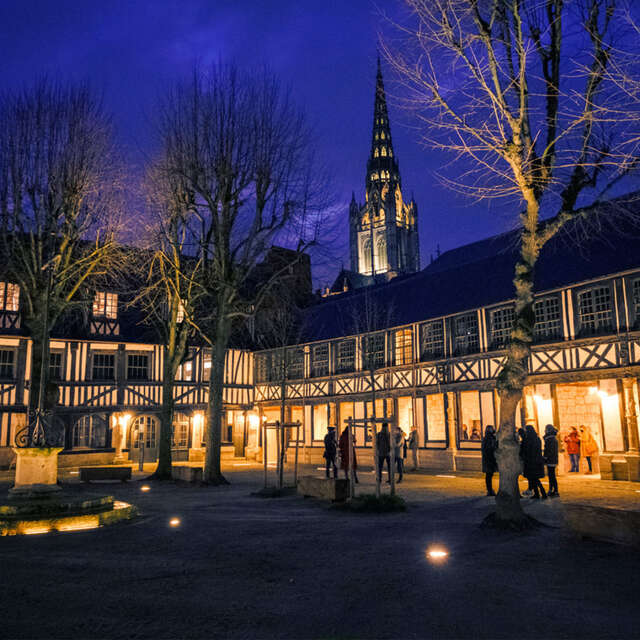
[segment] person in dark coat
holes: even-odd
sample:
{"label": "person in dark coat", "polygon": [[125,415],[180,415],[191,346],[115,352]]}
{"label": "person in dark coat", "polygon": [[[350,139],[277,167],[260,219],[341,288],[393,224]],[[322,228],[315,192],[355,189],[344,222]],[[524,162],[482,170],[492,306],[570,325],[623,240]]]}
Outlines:
{"label": "person in dark coat", "polygon": [[330,478],[330,467],[333,467],[333,477],[337,479],[337,467],[336,463],[337,445],[336,440],[335,427],[328,427],[328,431],[324,438],[324,451],[323,456],[325,459],[326,478]]}
{"label": "person in dark coat", "polygon": [[391,471],[390,466],[390,434],[388,425],[385,421],[382,425],[381,431],[376,434],[377,463],[377,477],[378,481],[381,481],[382,472],[385,461],[386,461],[388,473],[388,478],[387,482],[390,482]]}
{"label": "person in dark coat", "polygon": [[[349,430],[347,426],[343,431],[340,437],[338,445],[340,454],[341,466],[345,473],[345,478],[349,479],[350,460],[349,449]],[[358,484],[357,472],[356,474],[357,464],[355,446],[355,432],[353,438],[353,449],[352,453],[354,482]]]}
{"label": "person in dark coat", "polygon": [[551,424],[547,424],[545,428],[544,443],[544,458],[547,469],[549,481],[549,497],[555,497],[559,496],[556,474],[556,470],[558,463],[558,440],[556,436],[557,431]]}
{"label": "person in dark coat", "polygon": [[483,438],[481,447],[482,457],[482,470],[485,474],[485,479],[487,496],[496,496],[492,486],[492,479],[493,475],[498,469],[495,453],[497,448],[497,440],[495,434],[495,429],[493,425],[487,425],[485,429],[485,434]]}
{"label": "person in dark coat", "polygon": [[537,499],[546,499],[547,495],[545,490],[541,483],[540,478],[544,477],[545,473],[544,464],[544,459],[542,455],[541,441],[532,425],[527,425],[521,446],[520,453],[523,463],[523,474],[529,481],[534,493],[532,498]]}

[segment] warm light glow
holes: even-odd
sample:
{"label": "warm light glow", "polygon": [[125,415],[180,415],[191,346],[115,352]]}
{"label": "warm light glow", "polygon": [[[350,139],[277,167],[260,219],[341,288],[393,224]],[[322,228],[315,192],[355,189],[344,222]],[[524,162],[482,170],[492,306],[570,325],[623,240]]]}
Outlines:
{"label": "warm light glow", "polygon": [[118,423],[121,427],[126,428],[128,425],[131,419],[131,414],[126,413],[121,415],[120,415],[118,419]]}
{"label": "warm light glow", "polygon": [[250,428],[256,429],[259,427],[260,421],[258,415],[254,414],[248,414],[248,421]]}
{"label": "warm light glow", "polygon": [[116,510],[130,507],[131,505],[128,503],[121,501],[117,501],[117,500],[113,502],[113,506],[114,510]]}
{"label": "warm light glow", "polygon": [[204,423],[204,416],[202,412],[196,412],[193,416],[193,426],[198,429],[202,427]]}
{"label": "warm light glow", "polygon": [[179,526],[181,523],[180,519],[176,517],[173,517],[169,522],[170,526],[175,527]]}
{"label": "warm light glow", "polygon": [[31,527],[23,530],[24,535],[32,535],[48,533],[51,529],[48,527]]}
{"label": "warm light glow", "polygon": [[426,554],[429,560],[433,562],[441,562],[448,558],[449,554],[447,550],[442,547],[435,546],[428,548]]}
{"label": "warm light glow", "polygon": [[99,525],[96,518],[95,522],[74,523],[66,524],[62,524],[57,527],[57,531],[65,532],[87,530],[98,528]]}
{"label": "warm light glow", "polygon": [[593,395],[597,393],[598,393],[598,388],[594,386],[589,388],[589,394]]}
{"label": "warm light glow", "polygon": [[142,485],[140,488],[141,491],[144,492],[148,492],[150,489],[151,488],[147,485]]}

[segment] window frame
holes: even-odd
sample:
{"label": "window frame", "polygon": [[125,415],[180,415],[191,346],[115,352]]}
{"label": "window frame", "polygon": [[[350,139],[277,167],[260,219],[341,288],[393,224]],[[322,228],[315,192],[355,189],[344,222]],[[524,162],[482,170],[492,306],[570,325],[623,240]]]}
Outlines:
{"label": "window frame", "polygon": [[[115,382],[117,379],[117,355],[115,351],[99,350],[91,351],[91,379],[94,380],[104,382]],[[96,357],[111,357],[113,360],[113,364],[111,367],[113,370],[113,377],[96,376]],[[107,366],[102,364],[97,367],[103,369],[109,368]]]}
{"label": "window frame", "polygon": [[[477,311],[467,313],[454,316],[451,318],[453,346],[453,355],[456,356],[468,355],[480,352],[480,346],[479,325]],[[463,335],[458,333],[458,323],[465,319],[471,319],[475,326],[475,336],[467,334]],[[463,344],[458,343],[459,338],[466,338],[465,342],[469,342],[470,337],[474,338],[475,345]]]}
{"label": "window frame", "polygon": [[[21,291],[20,286],[16,283],[2,280],[4,281],[0,281],[0,312],[5,313],[19,313],[20,309],[20,295]],[[8,308],[7,302],[11,300],[12,302],[11,306],[16,308]],[[11,290],[12,295],[9,294]]]}
{"label": "window frame", "polygon": [[[3,346],[0,350],[0,380],[7,381],[14,381],[16,378],[17,352],[17,348],[7,347]],[[2,354],[6,354],[11,354],[11,362],[3,362],[4,358]],[[11,371],[10,375],[5,375],[3,368],[9,366],[11,367]]]}
{"label": "window frame", "polygon": [[[65,362],[64,354],[64,350],[52,350],[49,354],[49,380],[55,382],[64,381],[64,366]],[[52,373],[52,359],[54,356],[60,358],[59,369],[59,375],[55,376]]]}
{"label": "window frame", "polygon": [[[325,377],[330,375],[330,346],[328,342],[325,342],[312,345],[311,350],[311,377],[317,378],[318,377]],[[321,350],[327,355],[321,359],[318,359],[316,354]]]}
{"label": "window frame", "polygon": [[395,329],[393,332],[393,362],[395,366],[403,366],[412,364],[414,360],[413,353],[414,342],[413,327],[405,327],[403,328]]}
{"label": "window frame", "polygon": [[[353,373],[356,368],[356,338],[347,338],[339,341],[335,345],[335,352],[336,374],[344,374]],[[347,347],[348,353],[343,352]]]}
{"label": "window frame", "polygon": [[[515,310],[514,305],[503,305],[490,310],[490,318],[491,338],[490,343],[491,349],[505,349],[510,340],[515,320]],[[508,318],[497,317],[502,315],[511,316],[511,321],[509,325]]]}
{"label": "window frame", "polygon": [[[385,367],[387,363],[386,344],[386,337],[384,331],[379,331],[377,332],[373,332],[367,335],[363,336],[361,344],[362,348],[363,370],[367,371],[374,370],[374,371]],[[370,366],[369,361],[369,346],[372,340],[376,340],[381,339],[381,345],[373,352],[376,356],[374,366]],[[382,361],[378,365],[378,360]]]}
{"label": "window frame", "polygon": [[[419,325],[420,357],[421,362],[442,358],[445,356],[445,339],[444,320],[441,319],[424,322]],[[439,325],[440,329],[439,339],[431,340],[429,342],[435,344],[440,343],[440,348],[439,352],[433,349],[429,350],[425,350],[425,334],[427,334],[427,328]]]}
{"label": "window frame", "polygon": [[92,317],[96,319],[117,320],[118,318],[118,293],[104,290],[95,291],[92,309]]}
{"label": "window frame", "polygon": [[[563,325],[562,306],[559,296],[555,295],[548,295],[534,299],[534,316],[535,320],[534,327],[534,342],[538,343],[553,340],[562,339],[563,335]],[[546,310],[544,320],[539,319],[538,309],[546,302],[553,302],[556,308],[557,318],[549,318],[549,314]],[[557,320],[557,329],[551,330],[545,327],[544,332],[538,327],[541,324],[549,325]]]}
{"label": "window frame", "polygon": [[[601,335],[615,332],[615,318],[614,299],[610,284],[599,283],[576,291],[576,304],[575,309],[577,320],[577,326],[579,327],[578,336],[583,337]],[[597,317],[605,311],[597,309],[597,305],[596,292],[600,291],[606,292],[608,301],[608,320]],[[582,301],[585,300],[587,295],[589,295],[592,310],[587,313],[593,316],[593,327],[589,327],[585,326]]]}
{"label": "window frame", "polygon": [[[133,381],[137,382],[144,381],[150,381],[151,379],[152,366],[151,355],[149,352],[138,352],[132,351],[126,353],[125,372],[125,379],[128,381]],[[146,358],[146,376],[132,376],[130,373],[132,369],[142,369],[142,365],[132,365],[130,360],[134,358]]]}

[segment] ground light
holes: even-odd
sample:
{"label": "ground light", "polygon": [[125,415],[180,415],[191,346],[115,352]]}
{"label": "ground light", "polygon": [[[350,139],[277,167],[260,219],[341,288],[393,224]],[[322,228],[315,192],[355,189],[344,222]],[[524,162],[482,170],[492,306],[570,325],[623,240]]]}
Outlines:
{"label": "ground light", "polygon": [[441,546],[432,546],[427,548],[426,555],[428,560],[433,563],[442,563],[446,561],[449,556],[449,552],[445,548]]}
{"label": "ground light", "polygon": [[178,527],[181,523],[180,519],[176,517],[170,519],[169,524],[172,527]]}
{"label": "ground light", "polygon": [[149,485],[142,485],[140,488],[141,491],[144,492],[148,492],[150,489]]}

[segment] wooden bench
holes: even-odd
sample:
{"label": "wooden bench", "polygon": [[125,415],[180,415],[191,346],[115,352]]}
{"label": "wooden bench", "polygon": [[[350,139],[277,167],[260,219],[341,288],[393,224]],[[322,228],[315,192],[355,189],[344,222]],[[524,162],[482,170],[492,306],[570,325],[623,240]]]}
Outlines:
{"label": "wooden bench", "polygon": [[321,478],[314,476],[304,476],[298,479],[297,492],[306,497],[314,497],[335,502],[343,502],[349,497],[349,482],[345,479],[333,479]]}
{"label": "wooden bench", "polygon": [[87,482],[102,480],[118,480],[125,482],[131,479],[132,475],[132,471],[130,466],[94,466],[90,467],[80,467],[80,481]]}

